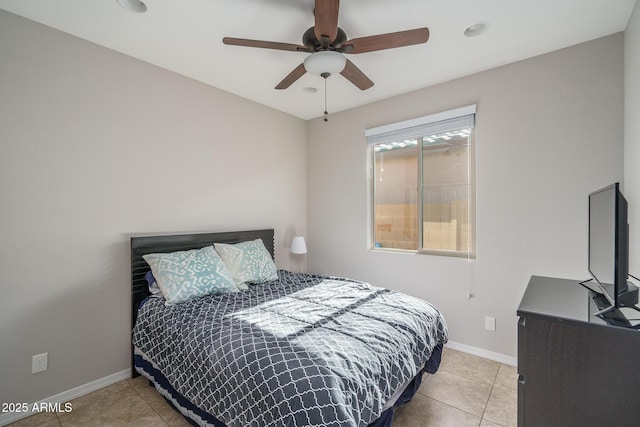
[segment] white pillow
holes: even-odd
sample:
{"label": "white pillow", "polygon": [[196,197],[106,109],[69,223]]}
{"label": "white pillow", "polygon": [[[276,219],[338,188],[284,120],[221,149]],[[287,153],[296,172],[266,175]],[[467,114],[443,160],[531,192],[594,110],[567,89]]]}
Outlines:
{"label": "white pillow", "polygon": [[214,243],[215,248],[230,272],[237,287],[242,290],[248,289],[248,283],[255,283],[257,284],[278,279],[277,269],[273,260],[260,238],[255,240],[243,242],[235,244],[228,244]]}

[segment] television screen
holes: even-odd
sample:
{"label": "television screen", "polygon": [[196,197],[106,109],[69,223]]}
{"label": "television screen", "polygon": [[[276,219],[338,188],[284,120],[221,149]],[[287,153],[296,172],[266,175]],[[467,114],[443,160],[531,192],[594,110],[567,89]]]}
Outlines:
{"label": "television screen", "polygon": [[592,193],[589,196],[589,272],[600,285],[609,301],[617,307],[617,295],[627,289],[628,262],[627,211],[627,204],[619,189],[619,183],[612,185]]}

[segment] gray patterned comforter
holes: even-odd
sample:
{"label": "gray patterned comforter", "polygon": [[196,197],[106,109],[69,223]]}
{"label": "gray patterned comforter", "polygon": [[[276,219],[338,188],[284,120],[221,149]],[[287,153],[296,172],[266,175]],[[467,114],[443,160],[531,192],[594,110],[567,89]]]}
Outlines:
{"label": "gray patterned comforter", "polygon": [[397,292],[346,279],[279,271],[279,280],[249,287],[248,291],[204,297],[177,305],[165,306],[162,299],[152,297],[140,308],[133,336],[134,345],[168,380],[179,393],[229,426],[365,426],[380,416],[384,404],[395,391],[418,373],[437,344],[447,340],[446,324],[440,312],[429,303]]}

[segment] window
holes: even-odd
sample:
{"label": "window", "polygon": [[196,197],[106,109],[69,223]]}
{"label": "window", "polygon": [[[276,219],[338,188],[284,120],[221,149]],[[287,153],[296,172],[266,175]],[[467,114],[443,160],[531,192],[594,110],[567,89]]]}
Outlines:
{"label": "window", "polygon": [[371,247],[378,248],[413,251],[445,255],[471,257],[475,254],[475,195],[474,176],[475,152],[474,139],[475,105],[407,121],[365,130],[371,158]]}

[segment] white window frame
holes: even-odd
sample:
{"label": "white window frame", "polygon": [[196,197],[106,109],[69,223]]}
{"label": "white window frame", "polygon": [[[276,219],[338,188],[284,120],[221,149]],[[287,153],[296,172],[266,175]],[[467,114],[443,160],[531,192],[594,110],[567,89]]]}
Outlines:
{"label": "white window frame", "polygon": [[423,211],[424,207],[423,198],[423,169],[422,152],[420,151],[418,157],[418,179],[416,183],[418,190],[418,249],[414,250],[394,248],[375,248],[375,196],[374,173],[373,169],[375,152],[374,148],[376,144],[398,141],[404,139],[419,138],[429,133],[433,133],[438,131],[439,126],[450,124],[461,118],[468,119],[471,127],[475,127],[476,104],[466,106],[425,116],[372,128],[366,129],[364,133],[367,140],[368,190],[368,215],[367,219],[368,235],[367,241],[369,250],[378,251],[404,252],[470,258],[476,258],[476,228],[475,165],[476,151],[475,131],[469,151],[470,161],[468,177],[471,191],[469,212],[470,224],[472,231],[470,239],[471,243],[467,251],[452,251],[429,249],[423,249]]}

